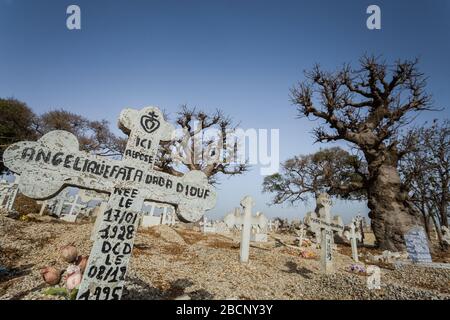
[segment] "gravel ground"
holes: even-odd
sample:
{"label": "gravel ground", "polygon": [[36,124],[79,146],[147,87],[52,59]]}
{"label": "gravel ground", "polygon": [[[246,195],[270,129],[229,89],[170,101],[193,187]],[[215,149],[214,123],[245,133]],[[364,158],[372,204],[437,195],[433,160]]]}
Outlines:
{"label": "gravel ground", "polygon": [[[381,269],[381,290],[368,290],[366,284],[367,276],[354,274],[347,271],[352,262],[348,246],[339,244],[335,255],[336,272],[330,275],[321,274],[318,258],[306,259],[300,257],[299,250],[278,245],[271,236],[271,241],[252,245],[250,249],[250,263],[244,265],[239,263],[239,246],[238,237],[213,234],[205,235],[197,231],[176,227],[158,226],[138,232],[124,292],[122,299],[173,299],[183,296],[193,299],[450,299],[450,270],[406,265],[398,269],[388,267]],[[31,221],[20,221],[0,216],[0,299],[63,299],[59,297],[45,295],[41,292],[47,287],[42,280],[38,270],[45,266],[66,267],[59,255],[61,245],[73,243],[82,255],[88,255],[91,247],[90,234],[93,223],[72,224],[59,221],[46,217]],[[293,243],[294,236],[276,234],[285,243]],[[315,249],[307,248],[317,254]]]}

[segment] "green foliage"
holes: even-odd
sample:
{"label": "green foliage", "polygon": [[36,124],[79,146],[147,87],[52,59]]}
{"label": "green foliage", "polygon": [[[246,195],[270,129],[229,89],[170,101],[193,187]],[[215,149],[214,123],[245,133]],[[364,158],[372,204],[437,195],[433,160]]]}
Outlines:
{"label": "green foliage", "polygon": [[333,196],[348,199],[361,199],[366,197],[366,190],[365,192],[367,170],[365,162],[360,160],[357,156],[350,154],[346,151],[336,147],[336,148],[325,149],[309,155],[302,155],[286,160],[281,167],[281,173],[274,174],[265,178],[263,184],[263,192],[274,193],[273,204],[280,204],[287,201],[292,204],[298,201],[306,201],[311,196],[317,195],[321,192],[326,192]]}
{"label": "green foliage", "polygon": [[[0,99],[0,157],[1,159],[5,149],[11,144],[18,141],[29,139],[35,139],[36,135],[34,127],[36,116],[26,104],[10,97],[9,99]],[[0,162],[0,174],[6,173],[6,168],[4,167],[3,162]]]}
{"label": "green foliage", "polygon": [[57,296],[63,297],[68,300],[75,300],[78,292],[78,289],[68,290],[67,288],[61,287],[51,287],[43,290],[42,293],[46,295]]}

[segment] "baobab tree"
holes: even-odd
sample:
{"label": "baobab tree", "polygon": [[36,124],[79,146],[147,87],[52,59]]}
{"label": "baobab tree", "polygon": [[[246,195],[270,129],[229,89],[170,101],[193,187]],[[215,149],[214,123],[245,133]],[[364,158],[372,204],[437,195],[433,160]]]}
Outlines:
{"label": "baobab tree", "polygon": [[424,75],[417,68],[418,61],[397,61],[391,66],[375,57],[363,57],[360,61],[360,65],[356,70],[347,64],[335,72],[325,72],[317,65],[310,71],[305,73],[306,79],[291,89],[291,99],[301,116],[309,118],[313,117],[324,121],[325,126],[321,125],[313,131],[317,142],[329,142],[343,140],[357,147],[363,155],[367,163],[367,178],[364,182],[367,193],[368,204],[372,227],[378,244],[381,248],[391,250],[401,250],[405,248],[404,235],[411,227],[424,224],[420,214],[412,204],[405,188],[401,181],[398,169],[398,162],[408,151],[400,148],[398,141],[398,129],[410,123],[417,112],[432,109],[431,97],[425,91],[426,83]]}
{"label": "baobab tree", "polygon": [[230,138],[237,126],[230,117],[225,115],[220,109],[210,113],[183,105],[182,105],[176,115],[175,121],[178,126],[179,132],[177,137],[171,141],[161,143],[161,147],[156,164],[156,169],[175,175],[180,175],[188,171],[195,170],[199,170],[205,173],[210,183],[218,183],[219,176],[231,176],[243,174],[249,169],[247,163],[236,161],[236,155],[239,141]]}
{"label": "baobab tree", "polygon": [[296,156],[287,160],[282,163],[280,172],[264,178],[263,187],[263,192],[275,194],[271,204],[281,204],[287,202],[293,205],[297,202],[304,202],[310,200],[311,196],[316,198],[320,193],[325,192],[334,197],[350,200],[359,200],[366,199],[366,193],[364,187],[367,174],[366,169],[365,161],[361,161],[357,155],[353,155],[346,151],[338,147],[328,149],[324,149],[312,154]]}

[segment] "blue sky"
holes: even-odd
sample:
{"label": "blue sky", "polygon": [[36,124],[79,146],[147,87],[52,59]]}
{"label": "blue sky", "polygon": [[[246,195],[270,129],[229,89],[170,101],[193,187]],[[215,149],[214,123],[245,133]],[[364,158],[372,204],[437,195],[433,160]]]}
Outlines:
{"label": "blue sky", "polygon": [[[220,108],[240,122],[242,128],[280,128],[280,159],[284,160],[295,155],[311,153],[326,145],[313,143],[311,130],[318,123],[296,118],[296,111],[289,101],[289,88],[303,78],[302,71],[317,62],[326,68],[333,69],[345,62],[356,62],[363,53],[382,55],[388,60],[420,57],[421,69],[429,76],[428,86],[436,105],[446,109],[439,113],[423,114],[417,119],[418,123],[437,117],[448,118],[450,95],[448,76],[450,72],[450,1],[268,1],[243,0],[227,1],[154,1],[14,0],[0,0],[0,97],[14,97],[26,102],[35,112],[40,113],[57,108],[69,109],[92,119],[106,118],[115,127],[120,110],[126,107],[139,108],[153,104],[174,113],[183,103],[209,110]],[[257,166],[243,177],[222,178],[217,207],[209,214],[213,218],[219,217],[239,204],[239,199],[248,194],[256,198],[257,208],[270,216],[302,217],[314,203],[293,207],[267,206],[271,195],[261,194],[262,177]],[[369,31],[366,27],[366,8],[371,4],[380,5],[382,13],[382,30]],[[71,31],[66,28],[66,7],[75,3],[81,7],[82,31]],[[337,202],[333,211],[347,218],[359,212],[367,213],[365,203]]]}

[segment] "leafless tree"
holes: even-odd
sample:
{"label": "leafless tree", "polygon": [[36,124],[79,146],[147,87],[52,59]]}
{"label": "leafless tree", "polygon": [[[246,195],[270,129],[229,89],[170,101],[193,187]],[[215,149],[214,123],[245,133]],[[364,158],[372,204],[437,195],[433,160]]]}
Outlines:
{"label": "leafless tree", "polygon": [[427,234],[430,235],[430,222],[433,223],[438,236],[439,242],[444,246],[442,239],[441,227],[444,226],[448,227],[448,220],[449,212],[448,208],[450,199],[450,121],[446,120],[441,123],[435,120],[430,127],[420,127],[411,129],[402,141],[403,148],[411,150],[401,160],[399,164],[402,178],[409,192],[412,202],[423,217]]}
{"label": "leafless tree", "polygon": [[400,150],[397,138],[399,128],[410,123],[417,112],[432,109],[431,97],[425,92],[426,83],[424,75],[417,68],[418,61],[397,61],[391,66],[375,57],[363,57],[357,70],[346,64],[335,72],[325,72],[317,65],[309,72],[305,72],[306,80],[295,86],[291,92],[292,101],[297,108],[300,116],[317,118],[325,122],[326,126],[320,126],[313,131],[317,141],[324,142],[343,140],[355,145],[365,157],[368,172],[367,189],[368,204],[373,231],[380,247],[391,250],[401,250],[405,248],[404,235],[412,226],[423,225],[421,215],[412,204],[407,192],[402,184],[397,166],[400,159],[409,150]]}
{"label": "leafless tree", "polygon": [[293,204],[300,201],[308,201],[311,196],[317,197],[320,193],[325,192],[331,195],[345,199],[357,200],[366,198],[365,188],[367,176],[365,162],[360,160],[358,156],[350,154],[341,148],[333,148],[321,150],[313,154],[297,156],[287,160],[281,165],[281,172],[265,177],[263,184],[263,192],[267,192],[274,193],[273,204],[280,204],[286,202]]}
{"label": "leafless tree", "polygon": [[158,169],[171,174],[180,175],[185,172],[193,170],[200,170],[204,172],[211,183],[217,183],[219,175],[226,175],[231,176],[245,173],[248,169],[248,165],[235,160],[235,155],[238,141],[228,141],[228,138],[236,127],[231,118],[224,115],[222,111],[218,110],[212,113],[209,113],[182,105],[176,116],[175,122],[181,129],[179,136],[175,140],[161,144],[162,147],[156,165]]}

